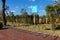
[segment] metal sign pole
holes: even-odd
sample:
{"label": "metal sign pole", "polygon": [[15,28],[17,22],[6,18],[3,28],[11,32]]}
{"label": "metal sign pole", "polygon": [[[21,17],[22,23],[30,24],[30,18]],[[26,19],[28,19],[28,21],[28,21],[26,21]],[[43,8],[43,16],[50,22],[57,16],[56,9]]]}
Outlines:
{"label": "metal sign pole", "polygon": [[33,20],[34,26],[33,31],[36,32],[36,15],[35,15],[37,12],[37,6],[35,5],[36,6],[32,6],[32,13],[34,13],[33,16]]}
{"label": "metal sign pole", "polygon": [[35,13],[34,15],[34,31],[35,33],[36,25],[35,21],[36,17],[35,19]]}

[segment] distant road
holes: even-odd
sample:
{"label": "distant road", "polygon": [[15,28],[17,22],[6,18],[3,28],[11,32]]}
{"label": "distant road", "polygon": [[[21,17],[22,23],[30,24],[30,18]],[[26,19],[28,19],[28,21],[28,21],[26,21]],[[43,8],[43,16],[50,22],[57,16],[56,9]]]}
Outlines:
{"label": "distant road", "polygon": [[32,32],[31,32],[24,30],[14,28],[10,27],[12,28],[9,27],[8,29],[1,29],[0,32],[0,40],[60,40],[60,38],[58,37],[48,36],[50,35],[45,36],[45,35]]}

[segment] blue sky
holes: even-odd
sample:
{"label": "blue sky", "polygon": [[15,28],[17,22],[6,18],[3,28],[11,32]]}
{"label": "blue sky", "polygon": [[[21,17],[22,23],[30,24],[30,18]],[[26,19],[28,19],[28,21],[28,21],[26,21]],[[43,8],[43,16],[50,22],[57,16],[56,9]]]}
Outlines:
{"label": "blue sky", "polygon": [[[28,13],[31,14],[31,7],[36,5],[38,10],[38,14],[41,15],[39,16],[46,15],[45,7],[49,4],[54,4],[54,0],[6,0],[6,5],[9,6],[9,10],[14,12],[15,16],[17,14],[22,14],[20,12],[22,8],[25,8]],[[0,1],[0,11],[2,6],[1,3],[2,5],[1,0]]]}

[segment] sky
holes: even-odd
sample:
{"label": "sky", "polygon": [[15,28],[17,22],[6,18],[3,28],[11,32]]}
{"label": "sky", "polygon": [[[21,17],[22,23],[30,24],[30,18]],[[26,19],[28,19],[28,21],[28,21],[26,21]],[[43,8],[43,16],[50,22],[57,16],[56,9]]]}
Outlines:
{"label": "sky", "polygon": [[[32,8],[32,6],[37,6],[37,8],[39,16],[47,15],[46,14],[46,13],[45,9],[47,5],[52,4],[53,5],[54,4],[54,0],[6,0],[6,5],[9,6],[9,10],[14,12],[15,15],[18,15],[16,14],[20,15],[21,13],[20,12],[22,8],[27,9],[25,10],[29,13],[27,14],[31,14],[32,10],[31,12]],[[2,4],[1,0],[0,1],[0,11],[2,8]]]}

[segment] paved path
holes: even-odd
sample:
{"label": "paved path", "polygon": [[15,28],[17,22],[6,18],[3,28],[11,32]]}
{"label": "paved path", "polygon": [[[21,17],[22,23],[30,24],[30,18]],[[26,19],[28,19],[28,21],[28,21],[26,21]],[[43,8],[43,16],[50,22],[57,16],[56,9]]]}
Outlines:
{"label": "paved path", "polygon": [[10,28],[6,29],[1,29],[0,32],[0,40],[60,40],[60,38],[59,37],[55,37],[47,35],[42,34],[40,33],[41,34],[36,33],[32,32],[34,33],[27,31],[23,30],[14,28]]}

